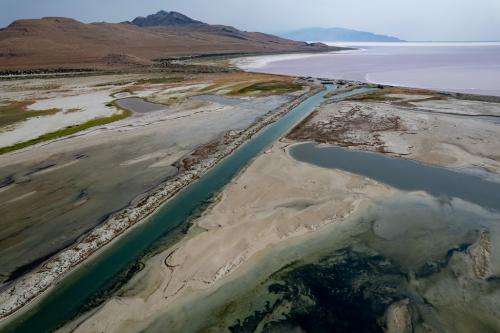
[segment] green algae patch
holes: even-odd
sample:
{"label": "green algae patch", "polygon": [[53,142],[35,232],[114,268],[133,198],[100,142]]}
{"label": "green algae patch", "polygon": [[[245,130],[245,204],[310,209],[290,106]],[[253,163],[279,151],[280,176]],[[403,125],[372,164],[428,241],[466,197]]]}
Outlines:
{"label": "green algae patch", "polygon": [[[136,81],[132,81],[123,83],[124,84],[128,84],[133,83],[133,85],[128,86],[113,92],[110,96],[114,98],[117,95],[123,93],[128,93],[132,95],[139,91],[144,89],[143,85],[154,84],[170,84],[182,82],[185,80],[185,77],[176,76],[174,77],[164,77],[148,78],[140,79]],[[106,86],[112,85],[112,84],[106,84]],[[118,86],[120,84],[113,84]]]}
{"label": "green algae patch", "polygon": [[234,89],[228,94],[236,96],[239,95],[249,96],[262,95],[266,95],[283,94],[290,93],[302,90],[302,85],[296,83],[283,81],[270,81],[266,82],[261,82],[255,83]]}
{"label": "green algae patch", "polygon": [[137,81],[137,84],[159,84],[176,83],[184,81],[184,77],[159,77],[157,78],[152,78],[142,79]]}
{"label": "green algae patch", "polygon": [[44,110],[28,110],[27,107],[35,102],[33,101],[16,101],[14,102],[9,102],[8,104],[0,105],[0,128],[14,124],[34,117],[50,115],[55,114],[61,110],[56,108]]}
{"label": "green algae patch", "polygon": [[108,117],[94,119],[81,124],[69,126],[63,129],[45,134],[36,138],[26,141],[17,143],[13,145],[5,147],[0,148],[0,155],[11,152],[17,150],[25,148],[32,145],[66,136],[72,135],[76,133],[93,127],[107,124],[124,119],[130,116],[133,112],[122,110],[121,112]]}

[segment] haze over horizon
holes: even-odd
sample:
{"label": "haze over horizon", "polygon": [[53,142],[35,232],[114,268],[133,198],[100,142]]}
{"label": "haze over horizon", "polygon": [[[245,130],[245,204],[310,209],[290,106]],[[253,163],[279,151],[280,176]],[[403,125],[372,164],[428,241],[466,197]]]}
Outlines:
{"label": "haze over horizon", "polygon": [[313,0],[306,4],[299,0],[275,0],[270,6],[268,1],[260,0],[218,0],[217,5],[201,0],[147,0],[139,2],[130,0],[109,0],[105,1],[93,0],[4,0],[0,5],[0,26],[4,27],[16,19],[56,16],[70,17],[87,23],[100,21],[119,22],[130,20],[138,16],[145,16],[161,10],[178,11],[191,17],[212,24],[220,24],[231,25],[244,30],[277,33],[309,27],[341,27],[395,36],[410,41],[500,41],[500,1],[492,0],[478,0],[473,3],[465,0],[442,0],[438,3],[432,0],[423,0],[416,2],[393,0],[384,0],[368,3],[362,0],[353,0],[348,3],[338,0]]}

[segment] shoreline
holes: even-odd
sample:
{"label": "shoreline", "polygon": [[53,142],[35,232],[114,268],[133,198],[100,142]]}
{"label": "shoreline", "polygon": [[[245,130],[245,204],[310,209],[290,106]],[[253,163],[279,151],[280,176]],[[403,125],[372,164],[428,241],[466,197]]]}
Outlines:
{"label": "shoreline", "polygon": [[[0,69],[0,81],[9,80],[19,80],[39,78],[77,77],[81,76],[104,75],[110,75],[134,72],[140,73],[161,70],[161,68],[138,67],[124,68],[54,68],[48,67],[46,68],[21,69],[9,68]],[[324,50],[307,50],[268,52],[241,52],[219,53],[213,53],[190,55],[171,56],[159,60],[174,61],[182,61],[228,59],[237,59],[249,57],[295,54],[300,54],[304,53],[317,54],[333,52],[340,52],[352,49],[348,47],[340,47],[327,44],[328,48]]]}
{"label": "shoreline", "polygon": [[[245,294],[235,296],[231,285],[242,276],[253,282],[246,274],[253,269],[253,264],[264,258],[270,253],[275,254],[276,247],[287,247],[281,241],[289,245],[306,238],[293,232],[320,231],[309,234],[312,238],[323,237],[323,230],[329,226],[343,225],[349,214],[361,212],[350,201],[370,203],[372,199],[376,201],[394,197],[399,200],[403,192],[383,183],[337,170],[328,169],[292,159],[288,150],[300,142],[290,143],[279,140],[268,150],[256,159],[225,188],[220,201],[195,223],[205,232],[193,234],[193,238],[186,237],[179,245],[169,247],[145,263],[149,268],[138,274],[127,286],[124,292],[110,299],[94,313],[71,322],[71,328],[78,332],[99,331],[120,331],[124,328],[149,331],[177,330],[204,324],[204,320],[220,314],[218,307],[231,319],[238,302],[224,303],[228,298],[219,298],[213,295],[227,296],[240,301]],[[417,200],[412,202],[434,204],[441,208],[441,202],[421,191],[411,191],[407,199]],[[454,205],[466,204],[472,212],[480,208],[458,200],[453,200]],[[241,291],[251,285],[240,282]],[[324,209],[325,214],[319,214],[319,208]],[[320,179],[319,173],[328,176]],[[325,198],[331,195],[332,202]],[[333,204],[340,205],[337,210]],[[226,324],[235,323],[229,320]]]}
{"label": "shoreline", "polygon": [[167,202],[177,194],[197,180],[240,146],[244,144],[264,128],[276,121],[310,97],[323,90],[319,87],[310,86],[310,90],[298,97],[271,111],[235,136],[230,137],[231,141],[225,149],[216,153],[215,157],[201,160],[194,168],[183,173],[164,183],[144,196],[140,197],[134,204],[117,213],[113,214],[108,220],[90,232],[77,243],[59,253],[44,263],[39,268],[15,281],[0,294],[2,305],[0,309],[0,325],[5,324],[28,310],[63,279],[100,252],[106,249],[134,226],[146,221],[152,216]]}
{"label": "shoreline", "polygon": [[[264,162],[278,158],[276,165],[268,167],[273,170],[295,165],[298,170],[317,170],[316,184],[325,174],[332,175],[330,170],[295,161],[287,151],[297,143],[282,138],[274,143],[266,152],[261,154],[242,170],[223,191],[228,196],[223,196],[211,209],[197,221],[197,228],[203,228],[204,233],[195,233],[151,258],[146,263],[159,270],[164,278],[163,283],[155,288],[156,292],[148,296],[147,308],[142,311],[134,301],[143,297],[133,294],[127,298],[131,300],[131,308],[141,313],[167,312],[178,309],[191,302],[196,302],[199,296],[210,294],[252,270],[255,264],[275,245],[284,248],[291,244],[301,244],[304,239],[309,239],[327,229],[338,226],[344,215],[348,216],[364,204],[356,198],[351,206],[342,204],[334,209],[324,204],[316,207],[322,211],[319,220],[312,222],[305,218],[295,219],[292,227],[270,223],[271,227],[267,229],[268,223],[253,224],[246,219],[233,223],[224,219],[219,226],[216,218],[214,218],[214,207],[217,212],[216,217],[221,217],[221,203],[233,198],[237,190],[243,188],[251,192],[250,187],[271,186],[267,181],[257,185],[247,178],[249,173],[254,174],[262,167]],[[68,323],[77,331],[100,330],[103,326],[93,324],[103,320],[111,331],[116,331],[115,321],[110,314],[120,310],[121,302],[115,298],[82,321],[78,318]],[[337,172],[338,177],[347,177],[355,183],[369,184],[370,191],[391,191],[385,186],[373,185],[371,181],[365,182],[358,176],[349,176],[343,172]],[[267,230],[256,242],[244,242],[240,239],[254,239],[257,230],[263,232]],[[237,233],[250,227],[247,237],[232,237],[231,233]],[[149,280],[141,280],[144,276],[139,275],[132,285],[141,285]],[[215,244],[224,240],[227,242],[227,248],[218,250]],[[270,200],[271,192],[264,189],[262,201]],[[195,273],[189,268],[203,262],[203,267]],[[217,258],[213,263],[204,253],[207,251]],[[142,324],[131,319],[130,325],[138,324],[137,329],[143,329]],[[249,245],[243,249],[236,245],[242,242]],[[304,196],[294,192],[294,198],[301,198]],[[242,206],[243,212],[247,212],[248,204]],[[324,211],[335,211],[334,217]],[[152,317],[140,315],[141,320]],[[256,219],[262,222],[263,217]],[[317,219],[317,214],[311,213]],[[88,318],[94,318],[87,323]],[[220,232],[226,235],[221,237]]]}
{"label": "shoreline", "polygon": [[[312,76],[328,75],[329,78],[362,81],[368,84],[381,84],[402,87],[440,91],[453,91],[459,93],[475,95],[486,95],[500,97],[497,80],[492,80],[499,62],[489,63],[484,71],[490,70],[493,77],[484,76],[482,70],[476,75],[472,75],[468,58],[456,63],[448,59],[449,65],[445,66],[435,59],[428,49],[443,47],[447,50],[471,48],[476,53],[484,46],[493,49],[488,54],[495,55],[500,48],[500,43],[496,42],[486,43],[452,43],[448,44],[436,42],[430,43],[421,42],[403,43],[374,43],[354,42],[345,44],[325,41],[324,43],[331,46],[350,47],[355,49],[320,54],[284,55],[252,57],[246,57],[239,63],[232,63],[245,70],[260,73],[270,73],[283,75]],[[422,57],[422,65],[416,69],[411,66],[411,59],[406,55],[411,47],[420,51],[412,51],[416,55]],[[382,65],[381,57],[387,61],[396,63],[395,66]],[[355,65],[360,62],[375,62],[372,66]],[[393,51],[399,48],[408,48],[401,51]],[[325,58],[316,58],[322,54]],[[449,51],[449,57],[454,54]],[[438,76],[433,77],[433,73]]]}
{"label": "shoreline", "polygon": [[[77,260],[63,257],[71,263],[63,271],[57,272],[57,276],[52,278],[46,286],[32,294],[21,304],[6,314],[0,313],[0,328],[31,309],[55,288],[61,280],[68,277],[79,268],[97,258],[100,253],[107,250],[117,241],[136,225],[140,225],[156,214],[163,205],[180,192],[195,182],[204,174],[210,170],[239,147],[244,144],[268,125],[279,120],[284,115],[308,98],[322,90],[318,88],[314,89],[310,84],[311,89],[293,100],[284,104],[278,108],[271,111],[238,134],[226,149],[217,152],[216,158],[203,159],[198,163],[189,175],[181,174],[167,181],[143,196],[138,197],[132,205],[113,215],[106,221],[91,231],[78,242],[60,252],[43,264],[37,269],[15,281],[5,290],[0,293],[0,300],[12,288],[26,280],[37,273],[47,273],[42,269],[54,262],[61,262],[56,259],[64,253],[77,249],[87,251],[81,257],[76,254]],[[500,98],[493,96],[473,95],[441,91],[433,91],[441,94],[457,98],[472,98],[480,100],[491,101],[496,103],[500,102]],[[91,248],[82,249],[77,247],[99,232],[104,232],[99,236],[108,237],[100,243]],[[360,83],[352,80],[319,79],[322,83],[335,82],[345,82]],[[106,233],[106,228],[110,228],[113,234]],[[381,87],[395,87],[390,85],[377,85]],[[145,209],[145,211],[135,212],[135,209]]]}

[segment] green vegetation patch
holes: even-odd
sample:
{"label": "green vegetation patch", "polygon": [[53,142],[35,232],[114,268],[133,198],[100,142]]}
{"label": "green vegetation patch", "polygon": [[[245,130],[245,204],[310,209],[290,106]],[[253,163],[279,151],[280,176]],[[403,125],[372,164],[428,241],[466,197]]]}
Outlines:
{"label": "green vegetation patch", "polygon": [[111,81],[100,83],[93,85],[93,87],[100,87],[115,86],[119,86],[133,83],[136,81],[132,80],[120,80],[118,81]]}
{"label": "green vegetation patch", "polygon": [[261,82],[255,83],[241,87],[236,88],[229,93],[229,95],[263,95],[284,94],[302,90],[303,87],[299,84],[291,82],[279,81],[270,81],[266,82]]}
{"label": "green vegetation patch", "polygon": [[222,84],[210,84],[210,85],[199,90],[200,93],[203,93],[214,92],[220,89],[225,86]]}
{"label": "green vegetation patch", "polygon": [[[413,89],[411,90],[406,90],[403,88],[390,88],[386,89],[380,90],[374,92],[355,96],[348,98],[348,100],[361,102],[365,101],[370,102],[388,102],[394,105],[402,106],[406,107],[410,107],[415,106],[411,103],[415,103],[424,101],[443,100],[447,98],[445,97],[431,92]],[[403,99],[396,96],[388,96],[392,94],[402,94],[411,96],[412,95],[418,95],[420,94],[429,95],[429,97],[420,98],[412,99],[410,97],[406,100]]]}
{"label": "green vegetation patch", "polygon": [[74,107],[76,108],[71,108],[66,110],[65,113],[69,113],[80,112],[84,110],[82,108]]}
{"label": "green vegetation patch", "polygon": [[0,127],[4,127],[34,117],[50,115],[55,114],[61,110],[56,108],[52,109],[32,111],[27,109],[28,106],[34,103],[34,101],[18,101],[16,102],[11,102],[5,105],[0,105]]}
{"label": "green vegetation patch", "polygon": [[100,118],[91,120],[81,124],[69,126],[63,129],[54,132],[48,133],[31,140],[14,144],[15,145],[0,148],[0,155],[27,147],[33,145],[46,141],[74,134],[81,131],[97,126],[103,125],[127,118],[133,113],[126,111],[121,112],[108,117]]}
{"label": "green vegetation patch", "polygon": [[56,90],[61,88],[62,86],[61,84],[53,83],[45,83],[47,84],[39,85],[34,85],[32,86],[19,84],[6,87],[6,91],[14,92],[23,91],[39,91]]}
{"label": "green vegetation patch", "polygon": [[138,84],[160,84],[175,83],[184,81],[184,77],[176,76],[172,76],[174,77],[164,77],[152,78],[142,79],[137,81]]}
{"label": "green vegetation patch", "polygon": [[184,77],[180,77],[176,76],[177,77],[166,77],[150,78],[142,79],[135,81],[135,84],[131,86],[125,87],[111,94],[111,97],[116,97],[117,94],[124,93],[134,94],[137,91],[143,89],[139,86],[146,84],[161,84],[176,83],[184,81]]}
{"label": "green vegetation patch", "polygon": [[401,98],[385,96],[391,92],[382,91],[378,91],[370,93],[356,96],[355,96],[348,98],[348,100],[355,101],[382,101],[380,102],[387,101],[391,102],[394,101],[398,101],[402,99],[399,99]]}

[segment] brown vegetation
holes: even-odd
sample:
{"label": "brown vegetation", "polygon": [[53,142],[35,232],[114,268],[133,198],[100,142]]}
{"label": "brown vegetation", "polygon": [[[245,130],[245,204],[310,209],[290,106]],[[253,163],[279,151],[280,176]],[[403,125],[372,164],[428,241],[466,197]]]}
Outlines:
{"label": "brown vegetation", "polygon": [[222,91],[226,94],[232,96],[261,96],[290,93],[303,89],[303,86],[295,82],[295,78],[287,76],[274,75],[270,74],[264,74],[240,72],[236,72],[223,75],[213,76],[212,83],[213,84],[202,90],[205,92],[213,92]]}
{"label": "brown vegetation", "polygon": [[[411,107],[413,102],[429,101],[434,100],[443,100],[447,99],[447,97],[434,91],[424,89],[420,89],[399,87],[387,87],[376,91],[365,94],[355,96],[348,99],[352,101],[367,102],[388,102],[394,105],[407,107]],[[395,95],[398,94],[409,95],[409,97],[403,100],[403,99],[396,97],[388,96],[391,95]],[[423,98],[421,97],[411,98],[411,95],[421,96],[424,95],[429,96]]]}
{"label": "brown vegetation", "polygon": [[320,112],[327,112],[321,109],[314,112],[297,126],[293,130],[288,136],[289,139],[302,141],[313,140],[320,143],[324,143],[333,144],[346,147],[353,146],[368,146],[377,151],[385,152],[384,142],[380,139],[380,133],[388,131],[403,131],[405,128],[400,117],[388,115],[380,116],[361,108],[359,105],[355,105],[345,110],[332,112],[332,116],[328,117],[328,120],[323,119],[319,121]]}

